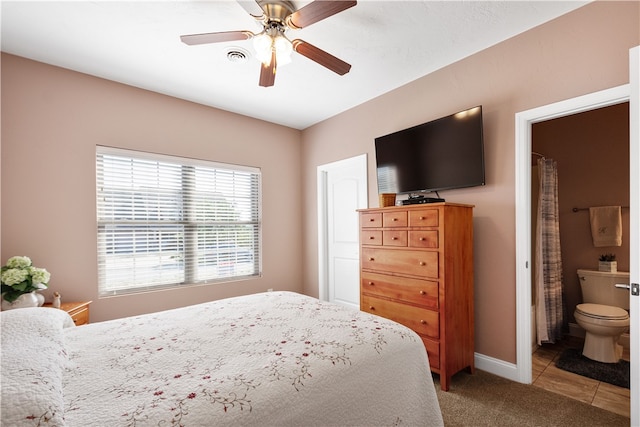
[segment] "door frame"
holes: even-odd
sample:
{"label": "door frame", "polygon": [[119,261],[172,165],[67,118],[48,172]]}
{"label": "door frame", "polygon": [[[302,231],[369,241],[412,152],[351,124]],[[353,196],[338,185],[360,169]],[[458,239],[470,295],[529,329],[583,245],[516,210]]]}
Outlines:
{"label": "door frame", "polygon": [[532,124],[539,122],[626,102],[630,100],[631,89],[629,84],[619,86],[517,113],[516,118],[515,155],[516,183],[515,187],[516,207],[516,326],[517,333],[516,342],[516,380],[529,385],[532,381],[532,358],[531,303],[532,299],[531,286],[531,215],[531,162],[530,158],[532,150],[531,131]]}
{"label": "door frame", "polygon": [[[630,283],[640,283],[640,233],[640,220],[637,215],[640,211],[640,45],[630,49],[630,149],[630,213],[630,236],[636,236],[630,239]],[[631,358],[630,375],[630,402],[640,402],[640,332],[640,296],[631,294],[630,299],[630,330],[636,332],[630,334],[630,354]],[[640,425],[640,406],[631,404],[630,425]]]}
{"label": "door frame", "polygon": [[327,197],[328,193],[327,177],[328,173],[337,168],[342,168],[349,164],[358,164],[364,172],[362,178],[365,183],[364,190],[365,194],[363,199],[366,206],[358,206],[358,208],[367,208],[368,196],[367,154],[365,153],[360,155],[318,166],[317,169],[317,208],[318,230],[318,291],[319,299],[325,301],[329,301],[329,288],[328,229],[328,224],[329,218]]}

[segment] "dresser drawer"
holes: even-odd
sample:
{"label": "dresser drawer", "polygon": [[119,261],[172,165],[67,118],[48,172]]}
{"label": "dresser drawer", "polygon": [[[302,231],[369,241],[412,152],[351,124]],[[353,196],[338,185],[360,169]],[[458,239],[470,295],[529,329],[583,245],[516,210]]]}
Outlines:
{"label": "dresser drawer", "polygon": [[439,224],[438,217],[439,219],[439,210],[432,208],[424,208],[426,209],[414,210],[409,211],[409,225],[413,227],[437,227]]}
{"label": "dresser drawer", "polygon": [[383,212],[383,227],[407,227],[408,223],[408,211],[395,211],[393,212]]}
{"label": "dresser drawer", "polygon": [[360,238],[361,244],[366,245],[381,245],[384,243],[382,238],[383,234],[381,230],[365,230],[360,231]]}
{"label": "dresser drawer", "polygon": [[406,326],[418,333],[433,338],[439,338],[439,312],[378,298],[363,294],[361,297],[361,310],[393,320]]}
{"label": "dresser drawer", "polygon": [[382,213],[361,213],[360,220],[362,228],[382,227]]}
{"label": "dresser drawer", "polygon": [[438,282],[419,279],[414,279],[367,272],[363,272],[361,279],[361,292],[384,297],[395,299],[428,308],[437,310],[439,306]]}
{"label": "dresser drawer", "polygon": [[438,230],[421,230],[419,231],[409,231],[409,247],[426,248],[438,248]]}
{"label": "dresser drawer", "polygon": [[440,346],[439,341],[435,341],[427,338],[421,337],[426,349],[428,354],[429,362],[431,368],[440,369]]}
{"label": "dresser drawer", "polygon": [[415,276],[429,278],[438,278],[438,253],[434,251],[406,250],[399,250],[379,248],[362,248],[362,268],[386,272],[405,274]]}
{"label": "dresser drawer", "polygon": [[397,246],[406,247],[408,239],[407,237],[408,235],[406,230],[383,230],[383,246]]}

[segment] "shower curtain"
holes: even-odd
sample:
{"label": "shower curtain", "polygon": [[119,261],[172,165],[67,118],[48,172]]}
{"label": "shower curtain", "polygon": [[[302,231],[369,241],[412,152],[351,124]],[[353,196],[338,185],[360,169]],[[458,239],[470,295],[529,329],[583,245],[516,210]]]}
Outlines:
{"label": "shower curtain", "polygon": [[563,307],[562,265],[559,226],[557,176],[557,165],[554,160],[542,158],[538,160],[539,178],[539,191],[536,236],[535,265],[536,309],[537,339],[538,344],[547,343],[554,343],[562,338],[562,329],[564,320]]}

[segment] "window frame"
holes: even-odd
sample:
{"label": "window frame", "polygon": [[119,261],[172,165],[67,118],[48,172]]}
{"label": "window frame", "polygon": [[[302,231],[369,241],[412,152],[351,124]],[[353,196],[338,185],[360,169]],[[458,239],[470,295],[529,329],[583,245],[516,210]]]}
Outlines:
{"label": "window frame", "polygon": [[[95,161],[96,173],[96,223],[98,278],[98,297],[105,297],[154,291],[254,279],[262,277],[262,180],[260,168],[170,155],[152,153],[97,145]],[[109,194],[115,194],[117,190],[116,186],[106,187],[104,181],[104,156],[118,157],[129,160],[133,164],[140,162],[156,163],[157,169],[161,169],[159,164],[168,164],[181,170],[179,181],[182,186],[174,202],[180,207],[180,220],[166,221],[147,221],[144,227],[140,221],[132,221],[128,226],[126,220],[110,218],[101,215],[105,212],[115,213],[116,209],[111,206],[111,210],[105,208],[100,199]],[[203,241],[209,243],[202,228],[211,227],[211,221],[194,219],[200,214],[214,216],[219,213],[215,210],[197,209],[184,209],[193,205],[192,200],[197,197],[196,184],[198,172],[202,174],[223,174],[235,176],[236,172],[247,179],[246,188],[250,195],[248,208],[240,211],[250,216],[250,220],[216,221],[217,226],[224,228],[229,226],[236,234],[232,240],[225,239],[217,243],[233,243],[235,257],[229,263],[237,262],[240,249],[251,260],[252,270],[249,274],[236,274],[235,263],[231,275],[219,276],[219,266],[215,266],[217,277],[209,276],[197,280],[196,275],[199,268],[203,270],[212,265],[200,266],[206,247],[193,248]],[[182,260],[182,265],[177,267],[183,279],[175,282],[136,284],[124,287],[106,283],[108,270],[107,262],[110,256],[115,258],[118,248],[114,238],[111,242],[113,253],[108,254],[107,243],[108,227],[130,228],[144,234],[144,230],[156,230],[157,235],[162,236],[163,227],[172,226],[182,232],[172,231],[181,236],[182,244],[177,244]],[[238,233],[246,234],[247,225],[250,230],[250,249],[238,245]],[[134,240],[131,256],[133,264],[136,260],[137,246]],[[219,252],[230,246],[218,245],[213,250],[220,257]],[[157,252],[159,257],[165,252],[160,248]],[[135,208],[131,208],[127,213],[134,215]],[[144,203],[150,204],[151,198],[145,198]],[[158,244],[162,246],[163,238],[159,237]],[[147,243],[144,247],[148,249],[154,246]],[[128,184],[134,184],[133,174]],[[190,174],[186,178],[185,171],[191,170]],[[200,199],[205,205],[209,199]],[[233,209],[231,214],[241,212]],[[239,195],[234,189],[232,195]],[[231,252],[227,251],[226,256],[231,256]],[[132,186],[131,193],[136,194]],[[216,198],[213,192],[210,197]],[[230,203],[223,197],[225,203]],[[130,206],[136,206],[135,201]]]}

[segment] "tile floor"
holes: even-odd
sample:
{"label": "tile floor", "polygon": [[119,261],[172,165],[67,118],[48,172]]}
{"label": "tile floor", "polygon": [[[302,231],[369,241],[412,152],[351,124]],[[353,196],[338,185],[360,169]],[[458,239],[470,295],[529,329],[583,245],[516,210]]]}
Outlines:
{"label": "tile floor", "polygon": [[[583,343],[580,338],[569,337],[561,343],[553,344],[544,344],[533,353],[532,362],[532,373],[533,385],[560,394],[576,399],[612,412],[630,417],[630,390],[568,372],[557,368],[554,363],[564,349],[568,347],[581,348]],[[626,348],[622,359],[630,360],[629,352]]]}

